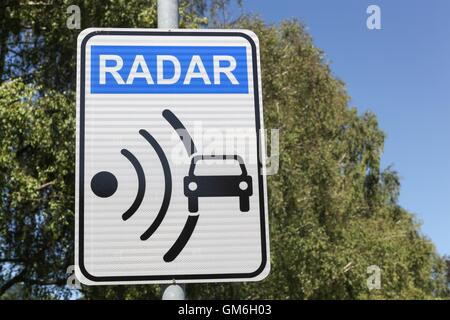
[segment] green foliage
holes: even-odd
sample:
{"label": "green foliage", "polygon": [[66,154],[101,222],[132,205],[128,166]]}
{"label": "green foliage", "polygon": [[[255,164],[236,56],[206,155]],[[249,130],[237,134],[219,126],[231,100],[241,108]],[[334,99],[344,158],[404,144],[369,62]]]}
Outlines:
{"label": "green foliage", "polygon": [[[272,271],[264,281],[256,283],[212,284],[187,284],[187,296],[192,299],[231,298],[347,299],[416,299],[445,297],[447,293],[444,260],[436,254],[433,244],[421,234],[419,225],[412,214],[400,207],[397,202],[400,187],[398,175],[389,168],[383,171],[379,166],[385,138],[373,113],[358,115],[356,109],[350,107],[344,84],[333,76],[323,57],[301,25],[293,20],[275,28],[253,18],[242,18],[231,26],[252,29],[259,35],[261,50],[265,127],[280,129],[280,171],[269,179],[269,203]],[[156,27],[156,1],[61,1],[46,6],[30,4],[24,1],[12,1],[0,10],[1,21],[0,41],[0,105],[0,298],[54,298],[59,295],[67,297],[71,294],[65,288],[67,267],[73,263],[75,130],[75,44],[78,31],[65,28],[67,6],[78,3],[82,10],[82,28],[91,26],[126,27]],[[226,24],[225,11],[230,1],[217,0],[213,1],[181,1],[180,12],[183,27],[198,27],[206,23],[205,14],[209,12],[212,23]],[[161,297],[161,288],[157,286],[127,286],[83,287],[81,294],[83,299],[154,299]],[[367,286],[367,268],[372,264],[381,268],[381,289],[370,291]]]}
{"label": "green foliage", "polygon": [[[397,205],[400,178],[391,170],[380,171],[380,160],[385,136],[380,130],[375,116],[369,112],[358,117],[357,110],[348,108],[348,98],[343,83],[335,79],[323,59],[323,54],[316,48],[302,26],[294,21],[285,23],[278,27],[267,27],[260,21],[244,18],[239,25],[254,31],[259,35],[261,50],[264,112],[266,128],[280,128],[280,171],[269,179],[269,203],[272,269],[268,278],[260,283],[208,285],[194,285],[187,288],[190,298],[224,298],[325,299],[417,299],[443,297],[447,293],[443,261],[436,253],[433,244],[421,234],[413,216]],[[378,265],[381,270],[381,290],[369,290],[367,284],[369,265]]]}
{"label": "green foliage", "polygon": [[73,261],[74,183],[74,155],[75,117],[73,105],[74,94],[61,94],[50,90],[37,96],[37,90],[17,80],[4,82],[0,87],[0,245],[0,271],[3,281],[0,282],[0,295],[14,284],[25,281],[30,285],[29,289],[38,288],[39,284],[64,285],[66,267]]}
{"label": "green foliage", "polygon": [[[127,27],[156,28],[157,24],[156,5],[158,0],[120,0],[106,1],[84,0],[58,0],[42,2],[19,1],[15,0],[0,8],[0,16],[9,17],[4,21],[0,35],[0,41],[4,40],[0,45],[4,47],[9,46],[7,58],[10,62],[1,64],[6,68],[0,70],[3,80],[20,76],[27,82],[39,83],[48,88],[60,90],[75,90],[76,68],[76,40],[80,30],[66,28],[66,21],[70,15],[65,11],[71,5],[79,5],[81,12],[81,29],[92,27]],[[180,27],[196,28],[208,21],[198,14],[198,4],[205,2],[197,0],[192,1],[184,0],[180,2]],[[0,52],[5,52],[6,48]]]}

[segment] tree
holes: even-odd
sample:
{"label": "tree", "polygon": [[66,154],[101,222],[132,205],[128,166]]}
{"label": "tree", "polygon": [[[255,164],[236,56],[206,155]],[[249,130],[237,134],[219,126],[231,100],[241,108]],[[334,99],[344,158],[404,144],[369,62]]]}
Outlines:
{"label": "tree", "polygon": [[[9,0],[0,6],[0,17],[8,17],[0,23],[2,27],[0,34],[0,79],[6,79],[21,77],[27,83],[38,83],[49,89],[55,89],[59,91],[70,90],[75,90],[76,70],[76,40],[80,30],[66,28],[66,22],[70,15],[66,11],[69,6],[76,5],[81,9],[81,30],[90,27],[139,27],[156,28],[156,0],[105,1],[83,0],[23,1]],[[180,27],[197,27],[207,21],[200,14],[199,10],[206,10],[205,0],[182,0],[180,6]]]}
{"label": "tree", "polygon": [[38,95],[38,89],[26,85],[18,80],[4,82],[0,88],[0,193],[0,276],[0,296],[15,284],[23,282],[30,295],[33,288],[42,289],[38,285],[65,285],[65,267],[73,263],[73,215],[74,193],[73,175],[74,171],[74,142],[75,126],[72,102],[74,98],[73,93],[64,95],[50,90]]}
{"label": "tree", "polygon": [[[413,215],[398,205],[400,185],[398,175],[391,169],[381,170],[380,162],[385,136],[379,129],[376,116],[368,112],[360,116],[355,108],[349,108],[349,98],[342,82],[334,78],[320,50],[316,48],[301,24],[293,20],[277,26],[267,26],[256,18],[244,17],[227,25],[223,17],[216,22],[224,26],[252,29],[258,34],[261,46],[262,74],[266,128],[280,128],[280,171],[269,179],[269,203],[272,271],[267,279],[259,283],[187,285],[187,293],[189,298],[291,298],[310,299],[439,298],[447,294],[445,262],[436,254],[433,244],[420,233],[420,227]],[[78,31],[65,29],[65,8],[70,4],[78,4],[82,9],[82,26],[151,27],[156,25],[155,1],[134,0],[101,2],[91,1],[55,1],[47,8],[38,2],[34,7],[22,1],[8,3],[0,8],[0,16],[7,16],[8,23],[2,23],[0,34],[1,65],[0,112],[0,297],[32,297],[53,298],[57,295],[69,296],[65,287],[67,267],[73,263],[75,116],[75,42]],[[105,287],[83,287],[81,294],[84,299],[109,299],[156,298],[161,296],[160,286],[109,286]],[[228,1],[184,1],[180,10],[183,26],[196,27],[206,22],[204,16],[209,12],[214,15],[226,9]],[[367,285],[368,269],[373,264],[381,270],[381,289],[370,290]]]}
{"label": "tree", "polygon": [[[57,0],[52,1],[6,1],[0,5],[0,84],[0,209],[0,296],[16,284],[22,283],[23,297],[44,296],[56,292],[55,287],[64,287],[67,277],[65,273],[69,265],[73,264],[75,112],[76,42],[79,31],[66,28],[67,6],[76,4],[81,8],[83,29],[92,26],[127,27],[156,27],[156,0],[108,1],[73,1]],[[199,10],[207,10],[203,0],[181,1],[180,10],[181,26],[195,27],[207,21],[199,14]],[[60,294],[68,294],[64,289]]]}
{"label": "tree", "polygon": [[450,260],[447,256],[446,260],[447,268],[447,281],[450,286]]}
{"label": "tree", "polygon": [[[198,298],[221,298],[348,299],[385,298],[434,298],[446,295],[443,261],[436,253],[432,243],[422,235],[413,215],[400,207],[397,201],[400,185],[398,175],[392,169],[380,170],[380,160],[385,136],[380,130],[375,116],[370,112],[358,117],[356,109],[347,107],[349,99],[342,82],[335,79],[324,61],[322,52],[316,48],[300,23],[293,21],[284,23],[279,27],[267,27],[260,20],[244,19],[238,25],[255,31],[259,36],[261,51],[264,112],[266,128],[280,128],[280,171],[268,180],[272,270],[268,278],[260,283],[198,285],[188,286],[188,296]],[[368,269],[373,264],[381,269],[381,290],[370,290],[367,285]]]}

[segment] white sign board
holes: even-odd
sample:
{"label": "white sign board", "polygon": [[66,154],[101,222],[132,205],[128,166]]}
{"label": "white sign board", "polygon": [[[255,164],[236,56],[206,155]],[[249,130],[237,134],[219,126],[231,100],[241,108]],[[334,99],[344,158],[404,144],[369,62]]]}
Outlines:
{"label": "white sign board", "polygon": [[188,282],[254,281],[263,279],[269,273],[269,250],[266,182],[258,39],[252,32],[244,30],[212,30],[88,29],[81,33],[78,40],[77,101],[76,234],[76,276],[87,285]]}

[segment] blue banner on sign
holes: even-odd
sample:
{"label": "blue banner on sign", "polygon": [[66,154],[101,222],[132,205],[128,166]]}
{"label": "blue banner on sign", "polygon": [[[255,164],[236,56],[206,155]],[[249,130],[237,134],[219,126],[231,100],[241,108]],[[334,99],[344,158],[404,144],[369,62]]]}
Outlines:
{"label": "blue banner on sign", "polygon": [[221,47],[213,46],[98,46],[91,46],[91,93],[95,94],[104,93],[111,94],[115,93],[126,94],[152,93],[179,94],[209,93],[214,94],[249,93],[246,47],[228,46]]}

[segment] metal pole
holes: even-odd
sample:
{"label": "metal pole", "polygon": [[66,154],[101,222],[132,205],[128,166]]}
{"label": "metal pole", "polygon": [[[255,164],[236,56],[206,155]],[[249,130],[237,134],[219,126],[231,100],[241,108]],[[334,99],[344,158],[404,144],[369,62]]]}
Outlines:
{"label": "metal pole", "polygon": [[[158,28],[163,29],[178,29],[178,0],[158,0],[157,5],[158,24]],[[175,282],[171,285],[167,286],[164,291],[162,298],[162,300],[185,300],[185,295],[184,286],[175,283]]]}
{"label": "metal pole", "polygon": [[177,284],[173,284],[166,287],[163,293],[162,300],[185,300],[185,294],[184,287],[183,283],[182,285]]}
{"label": "metal pole", "polygon": [[158,24],[158,28],[165,29],[178,29],[178,0],[158,0],[157,4]]}

